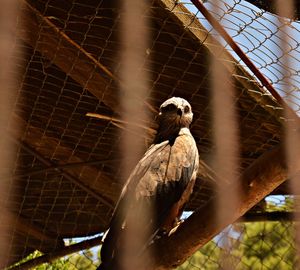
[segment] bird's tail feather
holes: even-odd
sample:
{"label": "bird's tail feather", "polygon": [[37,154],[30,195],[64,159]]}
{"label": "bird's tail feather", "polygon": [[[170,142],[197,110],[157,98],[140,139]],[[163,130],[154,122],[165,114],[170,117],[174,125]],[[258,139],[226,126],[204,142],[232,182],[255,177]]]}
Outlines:
{"label": "bird's tail feather", "polygon": [[122,239],[123,231],[121,225],[119,222],[115,222],[110,228],[104,236],[104,242],[101,248],[100,257],[101,255],[101,263],[97,270],[117,270],[119,269],[117,260],[118,260],[118,256],[115,255],[120,254],[120,243],[122,242],[121,237]]}

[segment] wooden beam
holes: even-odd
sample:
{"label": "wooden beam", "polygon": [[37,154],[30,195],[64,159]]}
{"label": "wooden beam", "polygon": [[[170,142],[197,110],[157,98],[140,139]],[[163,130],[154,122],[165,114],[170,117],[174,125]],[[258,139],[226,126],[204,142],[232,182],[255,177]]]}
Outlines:
{"label": "wooden beam", "polygon": [[19,25],[19,37],[33,48],[39,52],[50,61],[59,67],[63,71],[77,82],[84,88],[88,90],[101,101],[114,110],[117,110],[118,102],[118,95],[117,91],[107,91],[107,89],[110,85],[112,80],[118,84],[118,79],[109,70],[64,33],[38,11],[25,1],[23,1],[22,4],[23,17],[22,15]]}
{"label": "wooden beam", "polygon": [[[86,192],[91,196],[95,198],[107,206],[112,209],[114,208],[114,204],[112,202],[96,192],[92,189],[83,181],[78,178],[75,177],[71,174],[62,169],[57,169],[61,175],[62,175],[71,182]],[[20,141],[20,146],[27,152],[32,155],[45,165],[49,167],[53,167],[54,165],[50,160],[46,158],[37,151],[27,144],[22,141]]]}
{"label": "wooden beam", "polygon": [[148,264],[153,266],[145,269],[165,270],[174,268],[182,263],[195,252],[219,233],[227,226],[235,221],[270,193],[287,179],[287,166],[285,160],[284,150],[282,146],[278,146],[270,151],[265,153],[252,164],[243,174],[241,178],[242,188],[242,192],[239,203],[233,211],[228,212],[222,221],[216,222],[216,218],[215,213],[217,212],[216,203],[220,194],[208,201],[205,206],[195,212],[180,226],[176,232],[169,237],[158,240],[154,247],[157,251],[158,256],[154,257]]}
{"label": "wooden beam", "polygon": [[[102,64],[89,53],[71,39],[52,22],[24,0],[23,0],[22,5],[23,16],[21,16],[18,32],[20,38],[57,66],[80,85],[117,113],[120,113],[119,97],[120,99],[120,85],[123,85],[122,81],[105,66]],[[146,106],[153,114],[158,112],[146,99],[141,100],[136,96],[132,96]]]}
{"label": "wooden beam", "polygon": [[[82,187],[92,196],[100,200],[112,209],[113,209],[121,190],[121,186],[117,184],[113,184],[110,177],[109,177],[104,173],[90,166],[85,166],[83,167],[74,167],[57,169],[58,171],[66,176],[77,185]],[[58,139],[46,136],[44,133],[37,128],[29,125],[19,117],[15,115],[12,121],[17,124],[18,127],[27,127],[25,135],[21,135],[16,129],[11,131],[14,138],[16,138],[23,143],[23,147],[29,146],[26,151],[34,150],[34,156],[39,155],[41,159],[44,159],[43,163],[48,167],[54,167],[56,166],[44,157],[53,157],[53,155],[67,158],[69,162],[74,162],[78,163],[83,162],[81,159],[75,156],[70,148],[60,145]]]}

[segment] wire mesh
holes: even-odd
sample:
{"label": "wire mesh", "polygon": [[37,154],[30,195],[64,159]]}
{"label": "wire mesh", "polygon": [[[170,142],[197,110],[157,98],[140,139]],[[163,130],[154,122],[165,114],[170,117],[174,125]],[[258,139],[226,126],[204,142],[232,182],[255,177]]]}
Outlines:
{"label": "wire mesh", "polygon": [[[252,216],[248,215],[244,221],[242,220],[231,225],[196,252],[196,253],[180,266],[176,268],[178,270],[189,269],[224,269],[224,265],[228,264],[235,269],[296,269],[296,265],[297,259],[294,238],[295,228],[295,224],[291,215],[287,217],[286,213],[292,213],[295,202],[293,196],[268,196],[260,207],[252,212]],[[94,269],[98,266],[100,259],[99,257],[100,247],[94,247],[77,253],[65,256],[57,260],[50,264],[44,264],[34,269],[42,270],[59,269],[86,269],[90,270]],[[85,240],[85,238],[65,239],[65,242],[69,245]],[[31,259],[40,256],[41,252],[35,252],[26,259]],[[261,212],[261,216],[256,214]],[[272,214],[276,214],[273,219]],[[187,217],[188,213],[183,216]]]}
{"label": "wire mesh", "polygon": [[[204,1],[206,7],[222,25],[242,50],[270,82],[277,91],[283,96],[285,95],[284,87],[288,77],[289,81],[289,89],[290,93],[293,97],[293,108],[297,113],[299,110],[299,102],[297,93],[299,88],[299,21],[292,18],[282,18],[275,14],[261,9],[247,1],[238,0],[238,1],[233,0],[231,1]],[[189,9],[196,13],[197,18],[214,34],[210,25],[192,4],[186,1],[185,4]],[[285,50],[281,45],[283,40],[287,41],[289,49]],[[235,56],[235,52],[224,42],[224,46]],[[289,66],[284,63],[283,58],[287,54],[289,61]],[[249,68],[241,62],[241,64],[247,69]],[[237,60],[240,57],[236,56]]]}
{"label": "wire mesh", "polygon": [[[190,1],[152,0],[143,15],[150,23],[147,27],[150,34],[149,42],[135,77],[148,73],[147,82],[148,88],[142,103],[149,118],[139,123],[146,133],[131,131],[125,126],[131,123],[113,120],[122,118],[119,100],[125,95],[122,91],[122,67],[120,59],[121,42],[120,38],[122,10],[116,1],[78,0],[74,1],[50,0],[23,1],[21,8],[24,15],[18,19],[20,29],[17,38],[24,53],[17,57],[20,73],[18,93],[13,119],[22,127],[22,131],[12,139],[18,149],[13,172],[15,180],[15,189],[10,195],[13,207],[13,233],[10,244],[14,250],[10,255],[9,265],[16,263],[15,268],[26,269],[19,266],[20,262],[33,260],[45,254],[61,254],[61,258],[51,257],[54,263],[35,266],[35,269],[96,269],[100,262],[99,247],[82,248],[81,252],[62,254],[65,247],[103,233],[106,229],[123,184],[132,168],[127,168],[127,175],[120,168],[120,163],[123,158],[122,141],[128,133],[144,142],[144,150],[150,145],[156,127],[155,118],[157,109],[161,102],[172,96],[181,96],[191,103],[194,114],[192,129],[202,159],[209,167],[213,167],[216,148],[213,136],[212,116],[215,109],[211,99],[212,76],[211,55],[216,56],[229,73],[227,84],[234,89],[231,94],[236,115],[239,156],[235,174],[240,176],[244,170],[267,151],[277,146],[282,141],[284,116],[282,107],[261,84],[248,67],[228,44],[218,36],[209,23]],[[298,199],[287,186],[280,186],[275,193],[281,196],[270,195],[244,215],[244,220],[239,220],[225,229],[176,269],[233,269],[227,267],[233,265],[235,269],[295,269],[297,258],[294,240],[295,223],[291,214]],[[299,113],[299,77],[300,67],[299,22],[287,18],[283,19],[241,0],[224,1],[204,1],[205,7],[209,10],[276,90],[284,97],[285,76],[289,76],[289,89],[294,111]],[[218,183],[212,181],[208,171],[204,170],[199,172],[193,195],[186,207],[187,215],[203,206],[216,192]],[[288,40],[289,67],[283,61],[284,52],[279,44],[282,38]],[[139,157],[126,157],[133,166]],[[87,113],[97,113],[101,119],[87,117]]]}

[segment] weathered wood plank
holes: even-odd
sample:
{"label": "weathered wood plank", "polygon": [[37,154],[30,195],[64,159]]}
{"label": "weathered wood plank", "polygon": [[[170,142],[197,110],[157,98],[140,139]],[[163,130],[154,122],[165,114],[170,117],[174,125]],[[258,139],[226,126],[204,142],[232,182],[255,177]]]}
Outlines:
{"label": "weathered wood plank", "polygon": [[101,101],[114,110],[118,110],[118,93],[115,91],[107,91],[107,88],[112,80],[118,83],[119,81],[114,74],[81,47],[58,28],[47,18],[43,16],[35,9],[23,0],[22,12],[23,11],[19,25],[19,37],[25,42],[44,56],[52,63],[56,65],[63,71],[81,85],[81,86],[89,91]]}

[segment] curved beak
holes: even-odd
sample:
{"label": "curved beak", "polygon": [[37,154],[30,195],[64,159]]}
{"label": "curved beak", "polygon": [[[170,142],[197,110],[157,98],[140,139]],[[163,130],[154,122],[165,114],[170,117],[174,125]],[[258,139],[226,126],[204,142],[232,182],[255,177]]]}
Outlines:
{"label": "curved beak", "polygon": [[180,108],[177,109],[177,114],[181,117],[183,113],[182,109]]}

